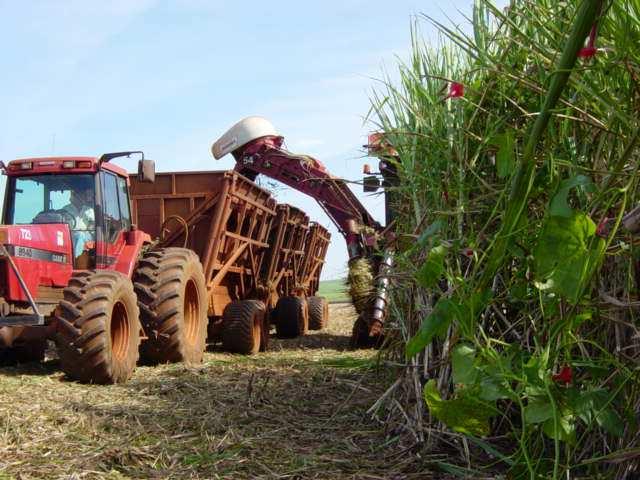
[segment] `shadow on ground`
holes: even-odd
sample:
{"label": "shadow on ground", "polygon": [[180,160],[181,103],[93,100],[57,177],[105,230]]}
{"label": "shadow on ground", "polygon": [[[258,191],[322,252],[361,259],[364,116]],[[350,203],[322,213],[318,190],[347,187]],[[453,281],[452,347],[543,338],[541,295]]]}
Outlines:
{"label": "shadow on ground", "polygon": [[4,365],[0,364],[0,378],[4,376],[22,376],[26,375],[37,376],[45,376],[53,374],[59,370],[59,362],[56,360],[50,360],[40,363],[31,362],[29,363],[21,363],[17,364],[8,362]]}
{"label": "shadow on ground", "polygon": [[[278,338],[273,332],[269,337],[268,352],[276,352],[286,350],[301,350],[318,349],[325,350],[329,349],[337,351],[346,351],[351,350],[350,345],[350,336],[332,334],[320,332],[314,332],[307,335],[291,339]],[[221,353],[225,353],[220,342],[209,346],[207,351]]]}

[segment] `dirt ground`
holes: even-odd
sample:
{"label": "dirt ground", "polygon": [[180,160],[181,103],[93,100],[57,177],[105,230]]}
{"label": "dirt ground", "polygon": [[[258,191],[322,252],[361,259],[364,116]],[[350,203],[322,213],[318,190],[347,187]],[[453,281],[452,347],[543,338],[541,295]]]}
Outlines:
{"label": "dirt ground", "polygon": [[269,352],[249,357],[209,351],[202,365],[195,368],[173,365],[138,368],[131,381],[123,385],[109,386],[82,385],[66,380],[54,359],[41,364],[0,368],[0,479],[125,479],[129,478],[186,479],[302,479],[399,479],[424,477],[406,464],[406,459],[384,446],[387,441],[380,426],[365,412],[385,390],[389,373],[377,366],[376,352],[369,350],[348,350],[348,341],[354,313],[349,304],[333,304],[329,329],[294,340],[272,340]]}

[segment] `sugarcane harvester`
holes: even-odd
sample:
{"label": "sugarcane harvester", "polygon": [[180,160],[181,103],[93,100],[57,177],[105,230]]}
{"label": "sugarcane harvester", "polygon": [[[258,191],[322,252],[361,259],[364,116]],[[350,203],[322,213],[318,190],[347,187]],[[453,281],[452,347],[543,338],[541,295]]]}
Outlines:
{"label": "sugarcane harvester", "polygon": [[[382,336],[382,328],[387,312],[387,300],[392,253],[385,245],[390,230],[382,226],[369,213],[350,189],[344,180],[332,175],[321,162],[311,156],[294,154],[283,148],[284,139],[270,122],[262,117],[248,117],[237,123],[213,144],[211,150],[215,160],[231,153],[236,161],[236,170],[251,180],[262,174],[310,196],[315,199],[334,223],[345,239],[349,258],[349,274],[350,292],[359,317],[354,324],[352,342],[355,346],[367,346],[379,343]],[[372,192],[371,181],[374,177],[369,176],[364,188]]]}

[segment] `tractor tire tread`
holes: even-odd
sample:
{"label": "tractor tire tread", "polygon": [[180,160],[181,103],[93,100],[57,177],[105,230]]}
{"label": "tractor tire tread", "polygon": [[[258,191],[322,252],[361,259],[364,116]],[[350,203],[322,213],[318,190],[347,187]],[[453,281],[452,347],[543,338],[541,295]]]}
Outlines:
{"label": "tractor tire tread", "polygon": [[306,300],[302,298],[294,296],[287,296],[279,299],[276,305],[276,335],[280,338],[295,338],[306,334],[308,329],[308,315],[307,311]]}
{"label": "tractor tire tread", "polygon": [[327,327],[329,318],[328,307],[328,303],[326,297],[317,296],[307,297],[309,312],[309,330],[322,330]]}
{"label": "tractor tire tread", "polygon": [[[75,272],[68,287],[64,289],[64,299],[60,303],[56,315],[76,329],[58,329],[55,340],[62,368],[68,377],[84,383],[119,383],[128,380],[134,371],[138,358],[138,347],[140,340],[139,312],[132,283],[128,278],[117,272],[97,271]],[[124,303],[127,310],[129,324],[126,351],[121,359],[114,358],[110,347],[111,341],[111,315],[116,302]]]}
{"label": "tractor tire tread", "polygon": [[[206,287],[203,270],[198,257],[193,251],[187,249],[168,247],[145,252],[134,274],[134,286],[138,299],[142,326],[148,337],[142,344],[141,353],[143,360],[149,364],[176,362],[183,362],[194,364],[202,361],[205,348],[207,323],[206,308]],[[187,339],[187,333],[183,323],[183,316],[185,287],[190,280],[194,282],[198,291],[199,324],[193,338]]]}

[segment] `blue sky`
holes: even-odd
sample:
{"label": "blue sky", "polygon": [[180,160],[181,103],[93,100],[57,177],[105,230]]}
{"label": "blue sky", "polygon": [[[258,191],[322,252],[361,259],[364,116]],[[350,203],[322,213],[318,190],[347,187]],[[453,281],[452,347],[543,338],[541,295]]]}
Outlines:
{"label": "blue sky", "polygon": [[[424,13],[443,21],[464,22],[461,13],[470,14],[472,0],[390,1],[347,0],[318,2],[282,1],[267,2],[117,0],[106,2],[81,0],[59,1],[0,1],[0,42],[4,46],[0,60],[0,102],[4,113],[0,118],[0,159],[52,155],[92,155],[125,149],[144,150],[147,157],[156,160],[157,171],[225,169],[234,167],[231,157],[215,162],[209,152],[210,144],[235,122],[248,115],[264,115],[274,123],[293,152],[310,154],[321,160],[334,174],[358,180],[365,162],[375,165],[375,159],[363,159],[362,145],[372,127],[364,123],[370,94],[385,70],[394,71],[397,56],[406,58],[410,43],[410,24],[414,15]],[[297,205],[332,230],[333,238],[323,275],[326,279],[344,275],[347,257],[344,241],[314,201],[285,188],[276,190],[277,200]],[[357,186],[355,190],[377,219],[383,220],[383,201],[365,197]],[[428,22],[420,22],[424,38],[436,38]],[[134,161],[125,161],[120,164],[133,171]]]}

